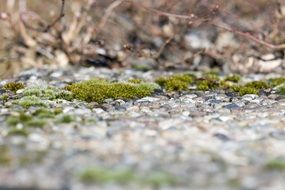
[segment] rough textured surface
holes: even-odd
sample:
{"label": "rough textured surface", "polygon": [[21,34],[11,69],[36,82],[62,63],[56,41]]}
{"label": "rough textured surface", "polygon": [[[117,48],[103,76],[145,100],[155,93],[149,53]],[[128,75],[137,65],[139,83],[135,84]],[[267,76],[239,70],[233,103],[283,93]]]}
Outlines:
{"label": "rough textured surface", "polygon": [[[285,101],[284,97],[273,92],[262,95],[251,95],[239,96],[222,91],[164,92],[160,91],[152,96],[128,101],[107,99],[102,105],[94,102],[89,103],[67,98],[68,94],[58,96],[61,92],[53,92],[42,90],[40,95],[35,96],[31,91],[24,99],[17,100],[15,93],[1,92],[0,116],[1,125],[0,130],[0,188],[14,187],[44,189],[123,189],[142,189],[215,189],[219,190],[226,189],[267,189],[282,190],[285,185],[284,179],[285,175],[285,134],[284,127]],[[27,87],[39,86],[43,88],[50,86],[61,88],[71,83],[97,77],[102,77],[114,81],[127,81],[132,78],[141,78],[148,82],[152,82],[160,76],[170,74],[163,72],[141,72],[130,70],[115,70],[85,68],[75,72],[71,69],[54,71],[44,70],[32,70],[24,72],[14,79],[24,82]],[[274,76],[252,75],[242,78],[247,81],[268,79]],[[25,94],[25,90],[19,89],[16,94]],[[2,81],[3,86],[9,81]]]}

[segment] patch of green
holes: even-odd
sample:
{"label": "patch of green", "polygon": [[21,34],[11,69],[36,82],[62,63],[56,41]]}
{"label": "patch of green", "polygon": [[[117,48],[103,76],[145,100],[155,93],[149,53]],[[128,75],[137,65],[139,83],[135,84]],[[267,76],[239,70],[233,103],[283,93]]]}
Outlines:
{"label": "patch of green", "polygon": [[241,76],[239,75],[229,75],[231,76],[227,76],[224,80],[225,81],[234,82],[232,83],[237,83],[241,81]]}
{"label": "patch of green", "polygon": [[23,95],[26,96],[34,96],[38,97],[42,99],[52,100],[59,99],[64,99],[70,101],[74,98],[73,97],[72,94],[68,91],[67,91],[53,87],[29,87],[31,88],[27,88],[23,91]]}
{"label": "patch of green", "polygon": [[1,95],[0,98],[2,101],[7,102],[9,99],[9,95],[6,93],[5,93]]}
{"label": "patch of green", "polygon": [[39,108],[41,109],[36,109],[38,110],[34,111],[32,115],[37,117],[41,119],[48,118],[54,118],[54,117],[62,112],[62,110],[60,110],[60,111],[56,109],[54,110],[43,108]]}
{"label": "patch of green", "polygon": [[285,85],[283,85],[277,88],[277,93],[283,95],[285,95]]}
{"label": "patch of green", "polygon": [[2,87],[6,90],[9,90],[13,92],[15,92],[19,90],[20,89],[22,89],[26,86],[21,82],[10,82],[6,84]]}
{"label": "patch of green", "polygon": [[9,148],[6,146],[0,145],[0,166],[5,166],[9,165],[12,161],[12,157],[10,153]]}
{"label": "patch of green", "polygon": [[100,168],[98,167],[91,167],[93,168],[89,168],[83,171],[79,175],[80,180],[84,183],[90,184],[91,183],[119,183],[124,184],[132,181],[135,177],[135,176],[132,170],[128,169],[112,169],[114,170]]}
{"label": "patch of green", "polygon": [[254,82],[249,82],[245,84],[245,87],[252,88],[257,90],[268,89],[269,87],[269,85],[264,81],[252,81]]}
{"label": "patch of green", "polygon": [[19,124],[23,124],[24,127],[42,127],[46,124],[46,120],[45,119],[41,119],[36,117],[32,117],[31,115],[23,113],[18,114],[20,115],[14,116],[9,116],[6,121],[8,125],[13,126],[15,126]]}
{"label": "patch of green", "polygon": [[67,124],[73,122],[75,120],[73,116],[72,115],[64,114],[60,114],[62,115],[58,115],[57,119],[57,123],[63,123]]}
{"label": "patch of green", "polygon": [[155,85],[151,83],[146,83],[136,84],[130,83],[114,82],[110,82],[106,80],[100,79],[94,79],[90,80],[77,83],[72,84],[66,87],[66,89],[70,91],[74,96],[76,98],[83,101],[90,102],[97,102],[101,103],[106,99],[112,98],[113,99],[130,99],[141,98],[146,96],[150,96],[158,87]]}
{"label": "patch of green", "polygon": [[134,79],[129,79],[128,81],[129,83],[140,84],[144,82],[144,80],[136,78],[132,78]]}
{"label": "patch of green", "polygon": [[272,78],[268,80],[269,86],[273,88],[274,87],[278,86],[284,83],[285,83],[285,77],[280,77],[276,78]]}
{"label": "patch of green", "polygon": [[38,97],[34,95],[30,96],[25,96],[18,100],[14,101],[14,103],[19,105],[25,108],[28,108],[32,106],[39,107],[47,107],[47,103],[45,101]]}
{"label": "patch of green", "polygon": [[13,128],[8,131],[8,136],[20,136],[27,137],[29,134],[25,128],[17,129],[19,128]]}
{"label": "patch of green", "polygon": [[164,172],[153,172],[149,174],[143,179],[143,182],[144,184],[153,186],[158,187],[168,185],[174,185],[178,183],[178,179],[174,176]]}
{"label": "patch of green", "polygon": [[216,80],[210,79],[198,79],[196,82],[197,90],[205,91],[218,89],[220,86],[220,82]]}
{"label": "patch of green", "polygon": [[285,171],[285,158],[278,158],[280,159],[276,159],[268,161],[265,165],[265,168],[269,170],[281,170]]}
{"label": "patch of green", "polygon": [[156,80],[156,83],[163,87],[164,88],[168,91],[177,91],[188,90],[189,85],[193,82],[193,76],[189,74],[177,74],[167,77],[161,77]]}
{"label": "patch of green", "polygon": [[234,85],[236,86],[232,86],[231,89],[235,92],[236,92],[241,96],[248,94],[258,94],[259,92],[259,90],[251,87],[242,86]]}

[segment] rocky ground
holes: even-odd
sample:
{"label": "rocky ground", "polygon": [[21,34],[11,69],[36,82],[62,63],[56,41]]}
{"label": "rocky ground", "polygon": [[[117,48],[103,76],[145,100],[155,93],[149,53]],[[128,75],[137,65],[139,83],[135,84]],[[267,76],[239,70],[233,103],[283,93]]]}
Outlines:
{"label": "rocky ground", "polygon": [[[284,127],[285,101],[284,96],[271,92],[258,95],[252,94],[247,94],[243,96],[219,90],[203,91],[166,92],[161,90],[153,95],[134,100],[108,99],[101,104],[73,99],[42,98],[46,95],[38,95],[38,99],[29,100],[17,97],[25,92],[21,89],[13,93],[1,89],[0,118],[1,123],[0,132],[0,189],[144,189],[203,189],[216,190],[239,189],[252,190],[256,189],[265,190],[283,190],[285,185],[284,179],[285,175],[285,134]],[[77,70],[69,69],[52,71],[48,70],[31,70],[23,72],[13,80],[25,82],[26,88],[52,86],[60,89],[72,82],[86,80],[96,77],[107,78],[111,80],[125,81],[134,78],[140,78],[153,82],[158,76],[172,74],[168,72],[151,71],[145,72],[130,70],[117,70],[82,68]],[[275,75],[251,75],[242,77],[246,81],[267,79]],[[2,81],[1,86],[5,85],[8,81]]]}

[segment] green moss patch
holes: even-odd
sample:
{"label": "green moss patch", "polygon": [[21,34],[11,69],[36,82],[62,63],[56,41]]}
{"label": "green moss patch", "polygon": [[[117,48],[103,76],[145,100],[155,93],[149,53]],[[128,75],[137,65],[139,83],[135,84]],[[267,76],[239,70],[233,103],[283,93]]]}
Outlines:
{"label": "green moss patch", "polygon": [[51,100],[60,99],[64,99],[69,101],[73,99],[73,98],[72,94],[68,91],[62,90],[64,89],[60,89],[53,87],[32,87],[24,89],[23,94],[25,96],[34,96],[38,97],[42,99]]}
{"label": "green moss patch", "polygon": [[265,168],[269,170],[281,170],[285,171],[285,158],[280,158],[278,159],[274,159],[269,161],[265,164]]}
{"label": "green moss patch", "polygon": [[5,166],[9,165],[12,161],[12,157],[9,150],[7,146],[1,145],[0,148],[0,166]]}
{"label": "green moss patch", "polygon": [[193,81],[193,76],[189,74],[177,74],[167,77],[161,77],[156,80],[156,83],[163,87],[164,88],[168,91],[178,91],[187,90],[189,86]]}
{"label": "green moss patch", "polygon": [[19,90],[24,88],[25,87],[24,83],[20,82],[10,82],[6,84],[2,87],[6,90],[9,90],[13,92],[15,92]]}
{"label": "green moss patch", "polygon": [[93,167],[85,170],[81,173],[80,174],[80,180],[85,183],[111,183],[109,182],[116,183],[123,183],[121,184],[132,182],[130,181],[134,180],[135,176],[132,170],[128,169],[112,169],[114,170],[105,169],[97,167]]}
{"label": "green moss patch", "polygon": [[30,96],[25,96],[18,100],[15,100],[14,103],[19,105],[25,108],[28,108],[32,106],[39,107],[46,107],[48,106],[47,102],[38,97],[34,95]]}
{"label": "green moss patch", "polygon": [[268,80],[268,82],[270,86],[271,87],[275,87],[280,85],[284,83],[285,83],[285,77],[278,77],[276,78],[272,78]]}
{"label": "green moss patch", "polygon": [[25,127],[38,127],[40,128],[45,126],[46,122],[46,120],[45,119],[41,119],[36,117],[31,117],[33,116],[28,114],[22,113],[18,114],[20,115],[13,116],[9,116],[6,121],[8,125],[13,126],[17,126],[15,125],[21,124]]}
{"label": "green moss patch", "polygon": [[239,75],[231,75],[226,77],[225,77],[224,81],[229,81],[230,82],[237,83],[241,81],[241,76]]}
{"label": "green moss patch", "polygon": [[101,103],[106,99],[112,98],[113,99],[124,99],[128,100],[129,99],[141,98],[147,96],[149,96],[154,93],[155,89],[159,88],[158,86],[152,83],[144,83],[136,84],[132,83],[116,82],[110,82],[106,80],[100,79],[93,79],[86,81],[77,83],[67,86],[66,89],[70,91],[74,96],[75,98],[88,102],[97,102]]}

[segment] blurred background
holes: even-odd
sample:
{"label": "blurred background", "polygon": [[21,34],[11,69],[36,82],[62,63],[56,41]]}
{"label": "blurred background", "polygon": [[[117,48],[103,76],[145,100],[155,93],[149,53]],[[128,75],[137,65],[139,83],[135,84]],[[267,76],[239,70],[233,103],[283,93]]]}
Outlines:
{"label": "blurred background", "polygon": [[[67,67],[71,65],[113,68],[131,68],[145,71],[153,69],[208,70],[215,69],[225,72],[237,72],[241,73],[258,72],[272,72],[272,70],[284,70],[284,48],[269,48],[245,37],[223,29],[217,25],[248,33],[258,39],[263,40],[271,44],[285,44],[285,3],[281,1],[254,0],[250,1],[236,0],[229,1],[221,0],[158,0],[154,1],[148,0],[66,0],[65,7],[65,17],[48,30],[44,31],[60,14],[61,0],[40,1],[36,0],[0,0],[0,78],[10,77],[25,69],[34,68],[50,68]],[[195,19],[191,21],[175,17],[166,13],[181,15],[195,15]]]}

